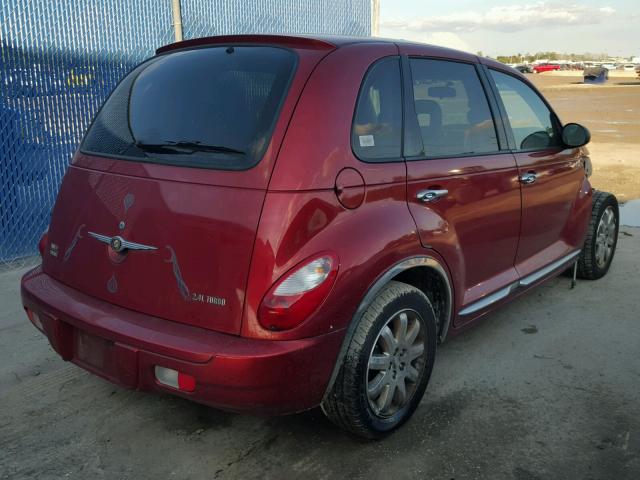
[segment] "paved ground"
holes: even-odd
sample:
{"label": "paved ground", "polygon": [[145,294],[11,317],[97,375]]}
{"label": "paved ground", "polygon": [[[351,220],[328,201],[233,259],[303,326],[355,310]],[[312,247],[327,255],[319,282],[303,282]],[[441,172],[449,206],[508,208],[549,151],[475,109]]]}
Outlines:
{"label": "paved ground", "polygon": [[224,413],[168,396],[155,396],[123,390],[58,359],[41,335],[27,323],[19,305],[17,289],[20,272],[5,272],[0,277],[0,478],[72,478],[163,479],[230,478],[255,479],[323,478],[520,479],[640,479],[640,229],[623,228],[611,273],[599,282],[582,282],[571,292],[568,278],[554,279],[483,322],[478,327],[442,345],[428,392],[414,418],[401,430],[382,442],[364,442],[335,429],[318,411],[287,417],[266,419]]}

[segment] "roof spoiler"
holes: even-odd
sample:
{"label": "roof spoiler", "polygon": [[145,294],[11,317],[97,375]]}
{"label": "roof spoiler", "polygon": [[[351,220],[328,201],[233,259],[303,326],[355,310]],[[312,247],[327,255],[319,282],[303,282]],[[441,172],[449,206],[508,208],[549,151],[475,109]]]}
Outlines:
{"label": "roof spoiler", "polygon": [[161,47],[156,50],[156,54],[159,54],[174,50],[210,45],[223,44],[267,44],[284,46],[294,48],[320,50],[332,50],[336,48],[336,45],[327,41],[315,38],[280,35],[222,35],[220,36],[215,36],[191,39],[170,44]]}

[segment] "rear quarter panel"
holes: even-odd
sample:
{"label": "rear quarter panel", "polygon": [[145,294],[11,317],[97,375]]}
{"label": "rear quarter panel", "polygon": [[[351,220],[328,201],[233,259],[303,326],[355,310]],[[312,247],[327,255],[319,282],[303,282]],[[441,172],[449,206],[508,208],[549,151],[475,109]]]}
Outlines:
{"label": "rear quarter panel", "polygon": [[[408,256],[424,254],[406,202],[406,167],[404,162],[380,163],[365,163],[355,157],[351,148],[351,128],[354,111],[362,79],[372,63],[381,58],[398,54],[397,46],[389,43],[368,43],[343,46],[323,59],[310,77],[294,112],[271,179],[259,225],[252,261],[242,326],[242,336],[281,339],[302,338],[341,329],[347,326],[366,292],[378,276],[395,263]],[[335,251],[340,261],[339,272],[333,288],[323,305],[297,328],[283,332],[268,332],[258,324],[256,312],[266,292],[286,272],[307,258],[327,250]],[[338,172],[347,167],[357,170],[365,181],[364,201],[357,209],[347,209],[339,203],[334,189]]]}
{"label": "rear quarter panel", "polygon": [[[358,209],[348,210],[341,206],[332,190],[300,192],[269,192],[265,201],[252,261],[242,329],[242,336],[261,338],[286,339],[304,338],[346,328],[367,291],[379,276],[396,263],[408,257],[429,254],[421,245],[405,199],[405,183],[367,186],[364,203]],[[256,312],[264,295],[274,282],[289,270],[309,257],[328,250],[335,252],[340,259],[338,275],[332,290],[322,305],[299,326],[289,331],[269,332],[259,325]]]}

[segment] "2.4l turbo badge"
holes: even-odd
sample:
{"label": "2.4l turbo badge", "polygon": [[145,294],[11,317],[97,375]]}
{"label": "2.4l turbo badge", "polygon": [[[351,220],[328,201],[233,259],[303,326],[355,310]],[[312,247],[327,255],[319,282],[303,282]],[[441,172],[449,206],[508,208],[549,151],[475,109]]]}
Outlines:
{"label": "2.4l turbo badge", "polygon": [[193,292],[191,295],[191,301],[209,304],[219,306],[226,306],[226,299],[224,298],[208,295]]}

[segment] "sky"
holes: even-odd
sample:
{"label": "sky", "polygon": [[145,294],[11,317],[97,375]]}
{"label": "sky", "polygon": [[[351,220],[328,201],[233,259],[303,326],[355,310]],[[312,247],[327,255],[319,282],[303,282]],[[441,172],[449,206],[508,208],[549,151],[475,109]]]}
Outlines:
{"label": "sky", "polygon": [[580,1],[551,1],[501,0],[490,1],[466,0],[435,1],[431,0],[380,0],[380,36],[385,37],[406,39],[445,46],[475,53],[479,51],[491,56],[533,53],[540,51],[553,51],[565,53],[607,53],[613,56],[640,56],[640,0]]}

